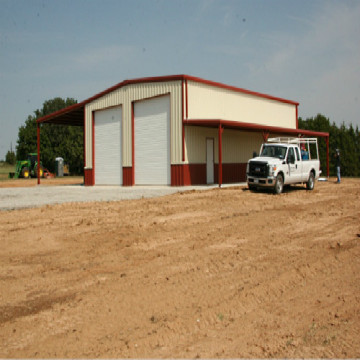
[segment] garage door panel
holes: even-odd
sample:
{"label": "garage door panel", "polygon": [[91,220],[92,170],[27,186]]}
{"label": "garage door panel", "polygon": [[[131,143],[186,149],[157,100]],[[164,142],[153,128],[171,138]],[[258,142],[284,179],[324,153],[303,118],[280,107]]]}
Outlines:
{"label": "garage door panel", "polygon": [[122,113],[120,108],[107,109],[95,112],[94,134],[95,138],[95,184],[100,185],[122,185],[122,165],[121,142],[121,119]]}
{"label": "garage door panel", "polygon": [[135,104],[135,183],[139,185],[167,185],[171,183],[170,166],[170,96],[164,96],[158,98],[142,101]]}

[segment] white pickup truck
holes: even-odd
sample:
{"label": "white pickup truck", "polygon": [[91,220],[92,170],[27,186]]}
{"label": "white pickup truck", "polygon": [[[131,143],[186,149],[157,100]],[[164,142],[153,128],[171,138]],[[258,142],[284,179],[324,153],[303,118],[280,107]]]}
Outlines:
{"label": "white pickup truck", "polygon": [[282,193],[284,185],[297,184],[301,184],[306,183],[307,190],[314,190],[315,181],[321,174],[317,140],[316,138],[271,138],[261,146],[260,155],[249,160],[247,164],[247,183],[250,190],[255,190],[258,188],[272,188],[276,194]]}

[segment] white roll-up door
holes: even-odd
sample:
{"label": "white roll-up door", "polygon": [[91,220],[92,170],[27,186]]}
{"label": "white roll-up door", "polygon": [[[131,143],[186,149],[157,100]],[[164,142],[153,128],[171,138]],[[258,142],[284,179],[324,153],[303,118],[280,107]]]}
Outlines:
{"label": "white roll-up door", "polygon": [[95,175],[95,185],[122,185],[122,170],[121,137],[121,126],[122,114],[121,107],[111,108],[112,109],[100,110],[95,112],[94,137]]}
{"label": "white roll-up door", "polygon": [[157,98],[136,102],[134,110],[134,133],[135,139],[134,143],[135,161],[135,184],[140,185],[168,185],[171,183],[170,162],[170,96],[162,96]]}

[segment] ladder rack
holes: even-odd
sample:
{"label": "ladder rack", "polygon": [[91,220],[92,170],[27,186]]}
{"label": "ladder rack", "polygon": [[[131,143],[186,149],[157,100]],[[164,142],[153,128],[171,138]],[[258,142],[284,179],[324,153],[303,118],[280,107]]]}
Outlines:
{"label": "ladder rack", "polygon": [[266,141],[269,143],[277,143],[296,144],[306,144],[304,143],[313,144],[317,144],[317,138],[292,138],[282,137],[278,137],[276,138],[270,138]]}

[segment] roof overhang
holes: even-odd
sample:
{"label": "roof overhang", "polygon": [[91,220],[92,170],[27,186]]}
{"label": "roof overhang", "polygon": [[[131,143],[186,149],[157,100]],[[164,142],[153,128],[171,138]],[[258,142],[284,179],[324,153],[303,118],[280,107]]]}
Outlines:
{"label": "roof overhang", "polygon": [[303,135],[306,136],[325,137],[329,137],[329,133],[323,132],[317,132],[309,130],[299,129],[284,128],[280,127],[268,126],[259,124],[255,124],[242,122],[219,119],[187,119],[182,122],[186,125],[196,126],[213,127],[220,127],[231,129],[235,129],[247,131],[260,132],[266,132],[276,134],[282,134],[286,135],[299,136]]}
{"label": "roof overhang", "polygon": [[37,124],[44,123],[48,123],[61,125],[84,126],[84,113],[85,103],[78,103],[50,114],[41,118],[37,119]]}

